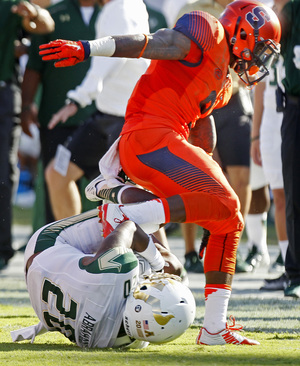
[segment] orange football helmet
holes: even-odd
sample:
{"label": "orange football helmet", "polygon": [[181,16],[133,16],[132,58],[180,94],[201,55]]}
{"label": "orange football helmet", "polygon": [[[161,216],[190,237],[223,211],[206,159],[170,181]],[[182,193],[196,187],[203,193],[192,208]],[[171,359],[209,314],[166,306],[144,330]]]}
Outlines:
{"label": "orange football helmet", "polygon": [[273,10],[267,6],[255,0],[237,0],[227,5],[219,20],[223,26],[227,34],[230,44],[231,51],[235,59],[233,66],[235,71],[243,82],[248,86],[254,85],[265,77],[269,72],[268,70],[277,59],[280,52],[280,46],[281,28],[279,20]]}

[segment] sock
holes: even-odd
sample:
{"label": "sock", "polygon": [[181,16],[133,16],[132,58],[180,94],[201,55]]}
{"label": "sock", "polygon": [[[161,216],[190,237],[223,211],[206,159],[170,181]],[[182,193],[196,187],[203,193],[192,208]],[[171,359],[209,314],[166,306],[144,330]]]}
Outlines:
{"label": "sock", "polygon": [[283,260],[284,264],[285,262],[286,256],[288,245],[288,240],[281,240],[283,241],[279,241],[279,245],[281,253]]}
{"label": "sock", "polygon": [[246,231],[248,238],[248,243],[250,244],[254,244],[257,246],[258,250],[260,253],[264,253],[268,252],[267,243],[267,231],[266,226],[267,216],[267,212],[263,212],[265,213],[257,214],[248,214],[246,217]]}
{"label": "sock", "polygon": [[149,242],[147,248],[142,252],[138,252],[138,254],[145,258],[149,262],[151,266],[154,271],[158,271],[162,270],[165,264],[165,262],[161,254],[156,247],[150,235],[149,238]]}
{"label": "sock", "polygon": [[114,203],[122,203],[120,200],[121,193],[125,190],[123,189],[130,188],[123,185],[119,185],[121,186],[113,187],[115,188],[103,189],[101,191],[101,198]]}
{"label": "sock", "polygon": [[122,206],[121,210],[128,218],[136,223],[141,226],[143,230],[147,233],[152,233],[156,231],[160,228],[160,224],[163,224],[169,221],[170,214],[169,213],[169,207],[167,201],[164,199],[154,199],[152,200],[135,204],[129,204]]}
{"label": "sock", "polygon": [[203,327],[210,333],[217,333],[221,331],[226,328],[227,318],[227,312],[228,304],[231,293],[231,286],[223,284],[209,284],[205,286],[205,311]]}

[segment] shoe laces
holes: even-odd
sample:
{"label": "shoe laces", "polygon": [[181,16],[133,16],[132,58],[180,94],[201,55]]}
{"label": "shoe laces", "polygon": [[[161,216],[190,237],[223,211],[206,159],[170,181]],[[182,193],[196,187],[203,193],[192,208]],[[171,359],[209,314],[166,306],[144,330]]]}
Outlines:
{"label": "shoe laces", "polygon": [[243,326],[239,324],[236,325],[235,320],[235,318],[232,314],[231,316],[230,314],[229,319],[232,323],[231,325],[226,324],[226,329],[228,329],[230,331],[239,331],[243,329]]}
{"label": "shoe laces", "polygon": [[119,209],[121,213],[124,216],[120,219],[121,218],[114,218],[114,222],[117,224],[119,224],[125,221],[129,220],[129,218],[125,215],[121,209],[121,207],[124,207],[124,205],[119,205]]}

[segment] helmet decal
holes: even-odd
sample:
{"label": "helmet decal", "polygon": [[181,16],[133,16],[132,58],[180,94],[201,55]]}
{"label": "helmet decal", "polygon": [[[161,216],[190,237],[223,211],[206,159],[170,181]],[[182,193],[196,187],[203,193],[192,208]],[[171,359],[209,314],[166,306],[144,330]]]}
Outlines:
{"label": "helmet decal", "polygon": [[270,16],[264,8],[260,6],[256,6],[250,13],[249,11],[246,15],[246,18],[247,22],[251,25],[253,29],[258,29],[265,25],[266,21],[268,22],[271,20]]}
{"label": "helmet decal", "polygon": [[[174,316],[171,314],[167,314],[163,315],[161,309],[160,300],[154,296],[148,295],[140,291],[140,287],[136,287],[138,288],[134,291],[133,295],[135,299],[139,299],[149,304],[152,308],[153,316],[156,322],[160,325],[166,325]],[[162,282],[156,283],[150,283],[146,285],[148,285],[152,286],[156,288],[161,291],[162,291],[164,286],[165,286]],[[140,308],[139,311],[141,310]]]}
{"label": "helmet decal", "polygon": [[123,315],[123,322],[125,330],[128,336],[135,339],[152,343],[165,343],[177,338],[186,331],[188,327],[192,324],[195,317],[196,306],[194,297],[189,288],[182,284],[180,278],[177,276],[164,273],[155,273],[143,278],[145,279],[130,294],[127,298],[125,308]]}

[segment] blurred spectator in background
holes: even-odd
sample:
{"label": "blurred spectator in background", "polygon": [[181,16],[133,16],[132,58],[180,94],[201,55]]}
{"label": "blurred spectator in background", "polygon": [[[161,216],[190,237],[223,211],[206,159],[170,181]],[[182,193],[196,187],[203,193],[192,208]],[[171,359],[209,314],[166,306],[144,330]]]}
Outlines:
{"label": "blurred spectator in background", "polygon": [[[283,186],[283,181],[281,155],[281,136],[280,132],[282,121],[282,112],[276,111],[276,89],[278,85],[278,70],[282,70],[282,67],[274,67],[270,71],[270,75],[255,87],[254,94],[254,115],[252,129],[252,135],[251,154],[255,163],[262,166],[266,177],[272,191],[275,212],[274,213],[276,233],[280,250],[280,257],[285,261],[286,254],[288,243],[286,228],[285,201],[285,196]],[[286,282],[286,274],[284,273],[279,278],[271,279],[267,279],[261,289],[266,290],[283,290]],[[274,269],[279,266],[276,261],[273,265]]]}
{"label": "blurred spectator in background", "polygon": [[39,33],[44,34],[53,31],[54,27],[54,23],[49,12],[27,1],[10,0],[0,1],[0,45],[1,49],[0,58],[0,121],[1,125],[0,136],[0,205],[1,209],[0,220],[0,269],[5,267],[14,254],[11,231],[12,221],[12,203],[15,191],[17,187],[19,176],[17,165],[18,163],[18,149],[21,132],[20,122],[21,104],[21,98],[20,89],[21,77],[18,65],[17,59],[22,53],[16,53],[15,45],[20,38],[20,33],[24,30],[30,33]]}
{"label": "blurred spectator in background", "polygon": [[40,154],[40,146],[39,131],[36,125],[32,124],[30,128],[31,133],[32,137],[29,136],[22,131],[18,153],[20,174],[18,190],[14,201],[14,205],[23,208],[29,208],[33,207],[35,200],[35,192],[34,188],[35,182],[35,178],[37,174],[37,169],[38,161]]}
{"label": "blurred spectator in background", "polygon": [[[95,111],[94,104],[81,109],[75,118],[70,118],[67,123],[53,130],[48,130],[48,124],[53,114],[65,104],[66,92],[81,83],[90,66],[90,60],[67,70],[67,72],[54,68],[52,64],[42,62],[38,54],[39,45],[58,38],[83,39],[93,39],[95,35],[95,22],[100,10],[96,0],[63,0],[48,8],[55,22],[55,30],[47,35],[32,37],[28,63],[26,67],[22,89],[22,125],[24,133],[31,135],[30,126],[34,124],[39,125],[41,149],[41,162],[39,169],[34,210],[33,231],[47,223],[54,221],[53,215],[46,188],[44,186],[44,169],[55,154],[57,146],[64,143],[88,115]],[[86,200],[86,210],[96,206]],[[38,109],[35,104],[38,94]]]}
{"label": "blurred spectator in background", "polygon": [[282,29],[281,46],[281,50],[284,60],[285,76],[282,82],[285,94],[281,91],[282,100],[284,104],[283,113],[283,119],[281,128],[282,142],[282,158],[283,176],[286,205],[286,218],[288,242],[288,247],[286,256],[285,265],[288,281],[287,285],[284,290],[285,296],[300,298],[300,168],[300,96],[300,1],[298,0],[275,0],[274,3],[281,22]]}
{"label": "blurred spectator in background", "polygon": [[[105,58],[93,58],[91,67],[82,82],[77,85],[76,89],[67,91],[64,98],[69,98],[69,104],[57,111],[50,122],[51,131],[56,131],[56,125],[60,122],[58,129],[71,117],[76,118],[82,107],[89,105],[92,101],[96,100],[97,111],[86,119],[86,123],[79,128],[65,144],[64,148],[60,146],[56,157],[50,163],[46,171],[46,177],[55,220],[81,213],[81,202],[75,182],[84,175],[90,180],[94,179],[99,173],[98,162],[118,136],[123,126],[125,112],[128,100],[136,82],[149,65],[149,61],[142,59],[132,59],[116,58],[112,60]],[[96,38],[104,37],[113,34],[133,34],[141,32],[149,33],[148,16],[145,6],[141,0],[108,0],[105,4],[96,24]],[[63,165],[65,171],[61,170]]]}

